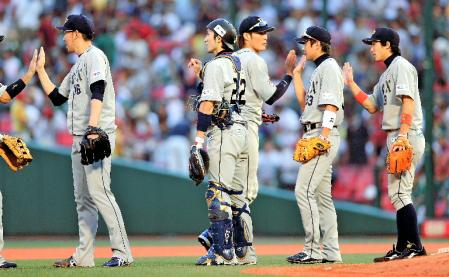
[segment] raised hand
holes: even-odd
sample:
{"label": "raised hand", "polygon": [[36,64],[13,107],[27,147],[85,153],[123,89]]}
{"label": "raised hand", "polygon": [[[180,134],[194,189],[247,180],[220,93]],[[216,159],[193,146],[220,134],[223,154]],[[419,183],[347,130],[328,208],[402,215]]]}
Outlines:
{"label": "raised hand", "polygon": [[304,55],[302,55],[300,60],[296,66],[293,70],[294,75],[295,74],[297,74],[301,75],[304,69],[306,60],[306,56]]}
{"label": "raised hand", "polygon": [[44,69],[45,63],[45,52],[43,47],[40,47],[40,49],[36,64],[36,70],[39,70]]}
{"label": "raised hand", "polygon": [[194,72],[197,77],[200,78],[200,74],[202,67],[202,63],[199,59],[191,58],[188,64],[188,68],[191,68]]}
{"label": "raised hand", "polygon": [[292,76],[296,61],[297,57],[295,52],[294,50],[290,50],[286,58],[285,63],[286,70],[287,74]]}
{"label": "raised hand", "polygon": [[33,53],[33,56],[31,60],[29,65],[28,72],[29,74],[34,75],[36,71],[36,65],[38,53],[36,48]]}
{"label": "raised hand", "polygon": [[345,85],[349,86],[350,85],[354,82],[353,77],[353,70],[351,65],[347,62],[346,62],[342,68],[343,72],[344,81]]}

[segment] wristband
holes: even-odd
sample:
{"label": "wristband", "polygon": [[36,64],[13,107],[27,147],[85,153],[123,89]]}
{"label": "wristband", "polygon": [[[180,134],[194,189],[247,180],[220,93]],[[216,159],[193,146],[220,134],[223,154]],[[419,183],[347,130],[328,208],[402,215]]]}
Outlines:
{"label": "wristband", "polygon": [[410,114],[404,113],[402,114],[401,115],[401,119],[400,123],[402,124],[406,124],[410,126],[411,126],[412,122],[412,116]]}
{"label": "wristband", "polygon": [[197,130],[200,131],[206,132],[212,122],[212,115],[208,114],[205,114],[201,112],[198,112],[198,119],[197,126]]}
{"label": "wristband", "polygon": [[363,105],[363,103],[368,97],[368,95],[362,91],[361,90],[355,95],[355,99],[359,104]]}
{"label": "wristband", "polygon": [[15,82],[9,85],[6,89],[6,91],[9,95],[11,99],[15,97],[24,89],[26,85],[22,79],[20,79]]}

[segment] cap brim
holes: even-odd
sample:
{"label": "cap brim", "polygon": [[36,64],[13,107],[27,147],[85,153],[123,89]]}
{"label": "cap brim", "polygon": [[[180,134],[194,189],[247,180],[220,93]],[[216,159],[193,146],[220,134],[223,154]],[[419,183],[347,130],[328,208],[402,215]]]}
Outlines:
{"label": "cap brim", "polygon": [[300,44],[305,44],[309,38],[305,36],[301,36],[303,37],[299,37],[295,39],[296,42]]}
{"label": "cap brim", "polygon": [[265,33],[273,31],[276,28],[274,27],[268,26],[265,26],[261,27],[257,27],[250,31],[250,32],[257,33]]}
{"label": "cap brim", "polygon": [[366,39],[362,39],[362,42],[368,45],[372,45],[372,44],[375,40],[371,38],[364,38]]}
{"label": "cap brim", "polygon": [[64,26],[58,26],[55,28],[61,31],[67,31],[68,29]]}

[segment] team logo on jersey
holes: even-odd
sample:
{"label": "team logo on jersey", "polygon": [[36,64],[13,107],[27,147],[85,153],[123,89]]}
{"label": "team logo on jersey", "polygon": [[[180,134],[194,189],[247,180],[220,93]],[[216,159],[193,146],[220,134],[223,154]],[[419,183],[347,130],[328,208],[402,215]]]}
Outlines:
{"label": "team logo on jersey", "polygon": [[97,72],[93,72],[92,75],[94,78],[97,77],[99,77],[101,73],[100,71],[95,71]]}
{"label": "team logo on jersey", "polygon": [[408,91],[409,89],[409,88],[408,84],[397,84],[396,86],[396,90],[398,91],[402,91],[400,90],[405,91],[403,90]]}
{"label": "team logo on jersey", "polygon": [[222,37],[226,34],[226,32],[222,26],[221,25],[217,25],[214,27],[214,31]]}

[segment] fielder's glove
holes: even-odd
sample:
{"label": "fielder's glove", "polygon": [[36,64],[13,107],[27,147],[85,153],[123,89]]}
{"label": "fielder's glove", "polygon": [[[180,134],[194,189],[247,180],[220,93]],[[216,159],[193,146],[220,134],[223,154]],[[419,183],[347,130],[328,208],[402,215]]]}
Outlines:
{"label": "fielder's glove", "polygon": [[306,163],[310,160],[324,153],[326,153],[331,146],[330,142],[319,137],[314,137],[312,138],[303,138],[298,141],[295,148],[293,159],[301,163]]}
{"label": "fielder's glove", "polygon": [[413,155],[413,147],[410,143],[407,138],[403,137],[398,137],[395,142],[391,145],[389,153],[387,154],[386,165],[388,174],[395,174],[399,175],[406,171],[410,169],[412,163]]}
{"label": "fielder's glove", "polygon": [[189,177],[194,181],[196,185],[198,185],[202,182],[208,171],[209,167],[209,157],[206,151],[202,149],[197,147],[196,145],[192,145],[190,152],[189,165]]}
{"label": "fielder's glove", "polygon": [[279,121],[280,117],[276,114],[268,114],[264,112],[262,112],[262,122],[265,123],[275,123],[275,122]]}
{"label": "fielder's glove", "polygon": [[24,141],[20,138],[12,136],[6,135],[0,135],[0,154],[11,169],[11,170],[16,171],[22,168],[30,163],[33,159],[29,150],[27,146]]}
{"label": "fielder's glove", "polygon": [[[109,157],[111,154],[111,148],[108,136],[101,128],[96,127],[88,126],[82,140],[80,144],[81,148],[81,163],[84,165],[89,165],[104,159],[105,157]],[[99,135],[95,138],[88,138],[88,136],[94,134]]]}

